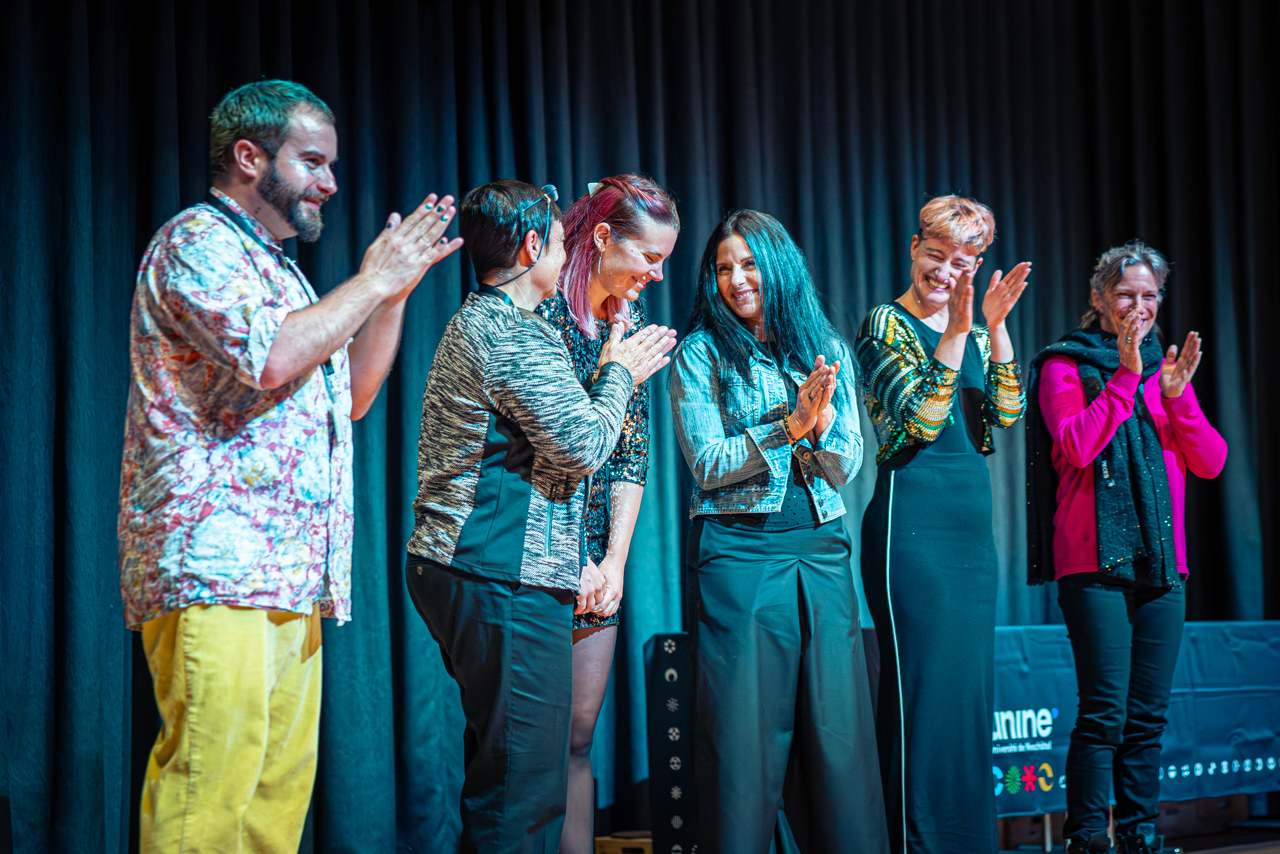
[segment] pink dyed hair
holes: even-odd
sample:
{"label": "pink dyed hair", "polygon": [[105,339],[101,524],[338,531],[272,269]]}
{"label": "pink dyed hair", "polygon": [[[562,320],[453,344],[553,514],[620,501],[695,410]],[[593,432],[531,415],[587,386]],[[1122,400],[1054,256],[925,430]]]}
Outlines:
{"label": "pink dyed hair", "polygon": [[[594,241],[594,229],[602,222],[607,223],[617,238],[634,239],[641,234],[649,221],[679,230],[680,224],[676,203],[670,192],[646,176],[630,173],[601,179],[594,193],[580,196],[566,212],[563,220],[566,260],[558,285],[578,326],[588,339],[595,339],[597,335],[588,292],[592,266],[597,256]],[[611,295],[604,304],[605,314],[630,328],[629,303]]]}

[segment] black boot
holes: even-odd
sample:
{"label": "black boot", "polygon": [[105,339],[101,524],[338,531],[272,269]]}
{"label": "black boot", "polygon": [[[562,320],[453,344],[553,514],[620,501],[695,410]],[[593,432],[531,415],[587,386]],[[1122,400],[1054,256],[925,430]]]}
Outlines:
{"label": "black boot", "polygon": [[1163,835],[1156,835],[1154,823],[1142,823],[1135,826],[1132,832],[1117,836],[1117,851],[1121,854],[1161,854],[1163,850]]}
{"label": "black boot", "polygon": [[1090,834],[1086,833],[1069,838],[1066,842],[1066,854],[1116,854],[1116,849],[1111,847],[1109,837],[1105,831]]}

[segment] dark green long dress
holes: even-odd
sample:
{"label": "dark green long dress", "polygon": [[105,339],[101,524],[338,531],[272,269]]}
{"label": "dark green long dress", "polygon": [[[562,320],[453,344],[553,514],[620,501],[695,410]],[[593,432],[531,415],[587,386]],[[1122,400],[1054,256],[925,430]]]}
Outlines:
{"label": "dark green long dress", "polygon": [[[877,706],[877,735],[892,851],[913,854],[987,853],[998,850],[994,790],[990,771],[997,558],[993,532],[991,487],[984,455],[982,411],[986,385],[981,352],[972,334],[967,341],[953,413],[957,417],[932,443],[908,446],[879,464],[874,495],[863,517],[861,559],[864,588],[879,640],[881,664]],[[925,353],[932,354],[942,335],[902,310]]]}

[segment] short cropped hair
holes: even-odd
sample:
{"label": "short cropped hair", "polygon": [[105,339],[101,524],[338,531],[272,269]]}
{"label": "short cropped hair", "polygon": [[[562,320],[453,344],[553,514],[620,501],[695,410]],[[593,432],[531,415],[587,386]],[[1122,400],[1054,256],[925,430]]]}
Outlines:
{"label": "short cropped hair", "polygon": [[[1115,290],[1128,267],[1138,264],[1144,264],[1150,269],[1158,287],[1157,303],[1162,303],[1166,290],[1165,284],[1170,272],[1170,264],[1162,253],[1137,239],[1129,241],[1122,246],[1110,248],[1099,257],[1090,279],[1090,291],[1097,294],[1104,299]],[[1098,323],[1098,313],[1090,299],[1090,306],[1083,316],[1079,328],[1086,329]]]}
{"label": "short cropped hair", "polygon": [[326,104],[302,84],[284,80],[265,80],[249,83],[231,91],[215,107],[210,117],[210,160],[214,176],[224,175],[233,161],[233,146],[241,139],[248,139],[262,146],[273,159],[290,130],[295,113],[301,109],[313,112],[330,124],[336,124],[334,114]]}
{"label": "short cropped hair", "polygon": [[932,198],[921,210],[919,216],[919,239],[937,238],[964,247],[976,255],[985,251],[995,239],[995,221],[991,209],[976,200],[955,195],[946,195]]}
{"label": "short cropped hair", "polygon": [[562,213],[555,201],[549,198],[543,199],[545,191],[528,183],[505,178],[476,188],[466,194],[459,205],[458,219],[459,231],[475,271],[477,280],[481,281],[494,271],[508,269],[515,265],[520,247],[526,234],[532,229],[543,235],[552,222],[561,221]]}

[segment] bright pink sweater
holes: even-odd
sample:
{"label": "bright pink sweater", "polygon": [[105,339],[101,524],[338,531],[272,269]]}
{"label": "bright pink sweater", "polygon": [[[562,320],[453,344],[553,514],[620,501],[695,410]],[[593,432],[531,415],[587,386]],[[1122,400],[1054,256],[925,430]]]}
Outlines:
{"label": "bright pink sweater", "polygon": [[1163,399],[1156,376],[1143,382],[1141,376],[1121,366],[1095,400],[1089,404],[1074,360],[1060,355],[1045,360],[1039,384],[1039,400],[1043,418],[1053,442],[1052,462],[1059,479],[1054,526],[1054,552],[1055,578],[1082,572],[1097,572],[1096,517],[1093,462],[1110,441],[1120,425],[1133,414],[1135,394],[1140,386],[1156,426],[1167,472],[1173,515],[1173,530],[1179,574],[1187,575],[1184,517],[1186,470],[1202,478],[1216,478],[1225,464],[1227,445],[1219,433],[1207,421],[1189,383],[1179,398]]}

